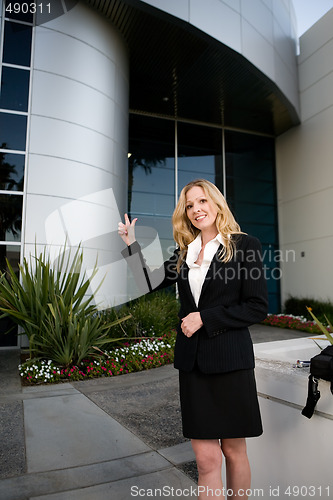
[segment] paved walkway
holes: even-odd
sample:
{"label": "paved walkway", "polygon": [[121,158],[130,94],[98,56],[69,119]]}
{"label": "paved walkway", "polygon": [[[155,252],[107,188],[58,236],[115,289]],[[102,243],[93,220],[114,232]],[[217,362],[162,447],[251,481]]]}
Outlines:
{"label": "paved walkway", "polygon": [[[187,464],[193,464],[194,456],[189,442],[182,438],[177,386],[179,373],[171,365],[147,371],[117,377],[62,384],[22,388],[17,370],[20,352],[7,350],[0,353],[0,499],[8,500],[97,500],[163,497],[189,498],[196,487],[192,474],[185,473]],[[256,325],[251,328],[252,340],[256,343],[307,336],[300,332]]]}

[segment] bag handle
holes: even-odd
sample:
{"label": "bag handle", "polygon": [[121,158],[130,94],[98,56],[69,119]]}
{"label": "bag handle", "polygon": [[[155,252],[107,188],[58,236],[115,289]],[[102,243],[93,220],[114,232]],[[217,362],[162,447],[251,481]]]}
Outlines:
{"label": "bag handle", "polygon": [[[310,419],[312,416],[314,412],[315,407],[317,403],[320,398],[320,392],[318,389],[318,379],[314,378],[312,374],[310,374],[308,380],[308,394],[306,404],[301,413],[306,417]],[[331,382],[331,391],[333,395],[333,382]]]}

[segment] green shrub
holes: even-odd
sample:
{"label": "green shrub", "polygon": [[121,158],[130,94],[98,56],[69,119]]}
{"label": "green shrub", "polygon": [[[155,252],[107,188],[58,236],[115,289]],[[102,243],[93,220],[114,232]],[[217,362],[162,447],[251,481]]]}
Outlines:
{"label": "green shrub", "polygon": [[176,328],[179,320],[178,315],[179,303],[174,293],[163,291],[158,291],[147,295],[143,296],[124,305],[118,309],[114,308],[104,311],[103,316],[106,322],[114,321],[123,316],[131,315],[131,317],[124,326],[120,324],[115,326],[109,333],[113,338],[124,337],[129,339],[135,337],[145,337],[160,336],[168,333],[172,330]]}
{"label": "green shrub", "polygon": [[[62,366],[78,365],[85,357],[99,359],[101,354],[99,350],[110,344],[110,338],[107,333],[114,324],[105,322],[98,313],[97,307],[92,304],[93,296],[86,297],[91,279],[97,274],[96,266],[90,279],[85,278],[82,271],[83,255],[79,247],[73,256],[68,252],[63,251],[55,269],[52,265],[45,251],[37,257],[31,256],[28,262],[25,258],[23,264],[19,266],[21,282],[7,260],[8,274],[0,273],[0,307],[1,317],[8,316],[22,327],[29,340],[30,358],[35,358],[52,360]],[[118,324],[123,319],[117,319]]]}
{"label": "green shrub", "polygon": [[307,309],[309,307],[316,311],[317,318],[322,322],[325,322],[325,315],[328,317],[333,317],[333,304],[328,301],[320,301],[316,299],[309,297],[302,298],[298,298],[290,296],[286,301],[284,305],[284,314],[291,314],[295,316],[303,316],[312,321],[313,319]]}

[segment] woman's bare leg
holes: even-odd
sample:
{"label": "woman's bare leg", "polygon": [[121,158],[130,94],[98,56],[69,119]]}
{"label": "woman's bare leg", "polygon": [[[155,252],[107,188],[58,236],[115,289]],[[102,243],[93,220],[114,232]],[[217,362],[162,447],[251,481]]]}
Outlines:
{"label": "woman's bare leg", "polygon": [[191,442],[195,454],[199,476],[198,483],[199,499],[202,500],[218,498],[224,500],[222,478],[221,474],[222,464],[222,455],[220,443],[217,439],[204,440],[192,439]]}
{"label": "woman's bare leg", "polygon": [[245,492],[250,489],[251,483],[251,474],[249,462],[247,454],[246,443],[245,438],[237,438],[233,439],[221,439],[221,447],[224,457],[225,455],[226,467],[227,489],[234,494],[227,499],[240,499],[247,500],[248,497]]}

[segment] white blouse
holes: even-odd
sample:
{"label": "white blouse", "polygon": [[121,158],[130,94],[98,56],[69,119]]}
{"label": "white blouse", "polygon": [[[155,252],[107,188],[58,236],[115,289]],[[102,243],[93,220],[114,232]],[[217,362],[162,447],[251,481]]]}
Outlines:
{"label": "white blouse", "polygon": [[209,267],[214,256],[215,255],[220,244],[224,244],[221,235],[218,233],[216,237],[208,242],[205,247],[202,264],[200,266],[195,263],[198,258],[202,246],[201,233],[199,233],[197,237],[189,244],[186,258],[186,262],[189,268],[189,283],[192,294],[197,307],[198,305],[202,287],[204,281]]}

